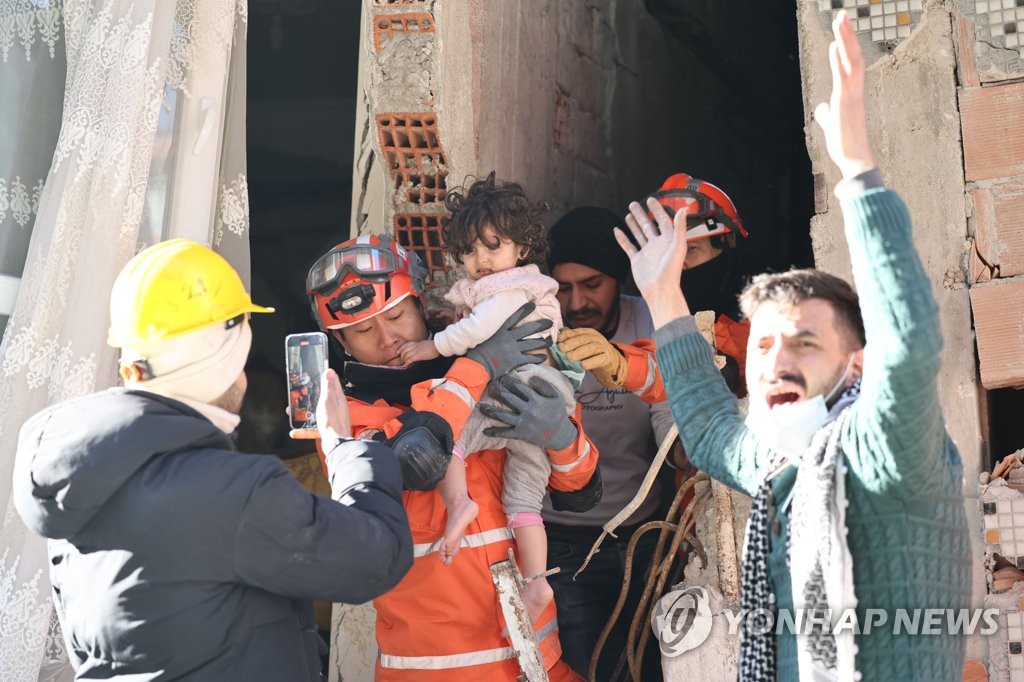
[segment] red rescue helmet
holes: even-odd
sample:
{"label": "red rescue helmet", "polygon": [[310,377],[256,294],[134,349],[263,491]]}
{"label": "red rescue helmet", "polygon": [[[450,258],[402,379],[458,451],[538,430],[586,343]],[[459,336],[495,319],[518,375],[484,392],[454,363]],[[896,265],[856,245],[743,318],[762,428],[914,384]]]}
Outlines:
{"label": "red rescue helmet", "polygon": [[307,276],[306,289],[315,317],[322,331],[342,329],[373,317],[393,307],[409,296],[420,297],[425,288],[427,272],[416,253],[408,250],[388,235],[369,234],[341,243],[315,261]]}
{"label": "red rescue helmet", "polygon": [[712,184],[683,173],[671,175],[653,195],[673,218],[680,209],[687,211],[686,224],[688,241],[731,234],[729,240],[731,246],[734,242],[736,233],[747,238],[747,232],[743,226],[734,204],[724,191]]}

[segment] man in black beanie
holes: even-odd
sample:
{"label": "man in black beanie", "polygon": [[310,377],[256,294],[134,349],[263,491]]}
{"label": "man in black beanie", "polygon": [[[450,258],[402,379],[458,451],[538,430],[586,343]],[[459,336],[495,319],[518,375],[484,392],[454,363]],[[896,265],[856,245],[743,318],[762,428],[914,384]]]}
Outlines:
{"label": "man in black beanie", "polygon": [[[648,404],[662,388],[653,363],[647,361],[654,329],[649,310],[641,298],[621,293],[629,274],[629,262],[615,240],[612,230],[622,222],[608,208],[580,207],[567,213],[551,227],[548,265],[552,276],[559,284],[558,298],[566,327],[559,335],[559,348],[589,371],[575,395],[581,407],[584,428],[601,453],[598,463],[605,488],[601,502],[592,511],[582,514],[557,512],[546,506],[543,514],[549,538],[549,564],[563,569],[549,579],[558,609],[563,659],[580,675],[587,677],[589,664],[599,636],[614,608],[624,577],[626,547],[635,528],[658,515],[661,495],[657,486],[617,534],[618,538],[608,537],[583,573],[573,582],[573,578],[605,524],[635,496],[661,441],[673,423],[667,403]],[[633,558],[631,588],[624,611],[601,653],[596,680],[608,680],[625,646],[628,628],[642,590],[642,577],[650,562],[658,534],[649,532],[638,544]],[[643,680],[661,680],[660,654],[653,637],[645,654]]]}

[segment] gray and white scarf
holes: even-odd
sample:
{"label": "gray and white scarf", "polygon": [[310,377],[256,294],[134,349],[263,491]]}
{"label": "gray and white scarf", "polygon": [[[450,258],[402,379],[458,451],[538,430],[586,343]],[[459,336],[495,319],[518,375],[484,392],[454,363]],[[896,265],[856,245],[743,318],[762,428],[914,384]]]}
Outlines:
{"label": "gray and white scarf", "polygon": [[[833,622],[844,609],[857,606],[853,586],[852,560],[846,539],[845,513],[847,505],[845,487],[846,468],[840,441],[843,426],[860,391],[859,381],[845,391],[830,411],[825,425],[817,431],[798,466],[795,483],[789,497],[777,506],[783,510],[792,502],[788,538],[787,557],[790,570],[794,607],[804,612],[831,613]],[[775,628],[769,626],[766,610],[774,613],[777,609],[768,571],[770,544],[769,528],[776,507],[769,474],[756,493],[747,526],[746,545],[741,571],[741,607],[748,616],[741,634],[739,677],[741,681],[768,682],[776,679],[776,655]],[[799,680],[852,682],[855,673],[853,628],[843,628],[834,636],[832,628],[819,624],[812,627],[801,626],[797,639]],[[771,462],[773,475],[783,463],[781,459]]]}

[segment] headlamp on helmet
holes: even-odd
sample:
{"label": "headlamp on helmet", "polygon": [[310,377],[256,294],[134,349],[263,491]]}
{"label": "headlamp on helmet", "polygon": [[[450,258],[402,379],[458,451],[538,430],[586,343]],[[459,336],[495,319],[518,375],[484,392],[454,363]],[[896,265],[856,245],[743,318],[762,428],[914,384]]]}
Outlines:
{"label": "headlamp on helmet", "polygon": [[372,303],[375,296],[375,291],[373,286],[366,284],[357,284],[343,290],[339,295],[328,301],[327,306],[332,312],[352,315],[367,309]]}

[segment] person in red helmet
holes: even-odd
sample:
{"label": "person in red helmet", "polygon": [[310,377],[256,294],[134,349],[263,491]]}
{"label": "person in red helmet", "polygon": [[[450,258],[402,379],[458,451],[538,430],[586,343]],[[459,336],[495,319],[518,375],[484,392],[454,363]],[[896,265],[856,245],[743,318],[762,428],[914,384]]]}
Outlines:
{"label": "person in red helmet", "polygon": [[[713,311],[715,315],[714,332],[716,349],[726,358],[722,373],[729,387],[740,397],[746,394],[744,376],[746,345],[750,327],[749,321],[741,319],[738,297],[749,279],[737,254],[739,237],[746,238],[748,234],[732,200],[717,186],[684,173],[671,175],[652,196],[665,209],[679,229],[685,229],[687,249],[680,286],[693,311]],[[664,386],[657,375],[652,344],[614,345],[585,330],[580,333],[559,338],[559,347],[570,360],[581,363],[606,388],[642,392],[645,401],[653,404],[665,400]]]}
{"label": "person in red helmet", "polygon": [[[516,325],[531,311],[528,305],[509,318],[491,338],[459,357],[444,357],[403,365],[398,349],[407,342],[426,340],[430,335],[421,301],[426,273],[416,255],[385,236],[367,235],[338,245],[312,265],[306,287],[318,324],[348,355],[343,374],[354,436],[386,441],[396,452],[403,475],[403,501],[413,533],[414,566],[398,586],[373,602],[377,612],[377,680],[516,680],[521,671],[503,630],[504,625],[489,565],[506,558],[515,541],[501,503],[505,450],[481,450],[466,458],[466,477],[470,495],[479,506],[478,516],[468,527],[452,565],[443,565],[437,557],[446,524],[446,508],[435,486],[445,474],[454,444],[487,384],[515,367],[540,362],[544,356],[531,353],[549,346],[550,340],[530,337],[547,328],[551,321],[541,320]],[[569,429],[576,435],[565,448],[546,448],[553,468],[548,483],[556,505],[586,511],[600,498],[601,484],[596,469],[597,452],[579,426],[579,419],[551,406],[545,393],[520,382],[516,387],[516,406],[505,416],[509,427],[521,432],[552,433]],[[536,636],[551,680],[579,680],[561,660],[553,603],[538,618]]]}
{"label": "person in red helmet", "polygon": [[737,254],[738,237],[746,238],[748,234],[733,202],[725,192],[713,184],[684,173],[678,173],[669,177],[653,196],[681,226],[685,221],[687,252],[681,284],[684,295],[696,311],[710,310],[715,312],[715,335],[717,349],[730,360],[723,373],[732,390],[743,393],[743,378],[749,322],[741,320],[738,298],[748,279]]}

